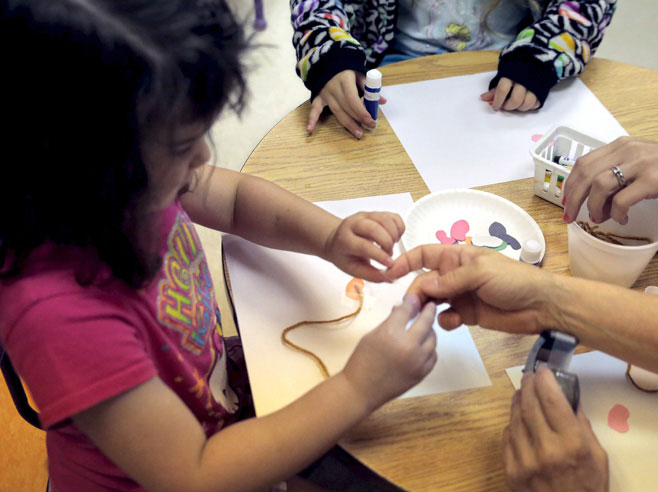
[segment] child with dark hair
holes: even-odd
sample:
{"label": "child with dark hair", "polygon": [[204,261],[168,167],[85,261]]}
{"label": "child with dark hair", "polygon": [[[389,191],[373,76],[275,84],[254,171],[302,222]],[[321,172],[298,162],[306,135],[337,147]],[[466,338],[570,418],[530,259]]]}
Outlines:
{"label": "child with dark hair", "polygon": [[[224,107],[242,108],[245,84],[239,58],[246,46],[241,30],[223,1],[161,0],[0,0],[0,49],[4,66],[2,113],[5,120],[0,228],[0,341],[34,398],[46,434],[51,491],[151,490],[194,491],[264,490],[296,474],[332,446],[344,432],[383,403],[409,389],[428,373],[436,360],[432,305],[425,309],[407,331],[404,326],[420,311],[417,296],[407,297],[382,324],[361,340],[344,369],[287,407],[263,418],[248,418],[253,412],[239,341],[223,337],[208,266],[192,222],[240,235],[263,245],[318,255],[354,276],[373,281],[388,280],[370,261],[391,265],[392,248],[405,228],[397,215],[386,213],[360,213],[342,220],[264,180],[209,165],[208,129]],[[291,491],[300,483],[294,478],[287,483]]]}

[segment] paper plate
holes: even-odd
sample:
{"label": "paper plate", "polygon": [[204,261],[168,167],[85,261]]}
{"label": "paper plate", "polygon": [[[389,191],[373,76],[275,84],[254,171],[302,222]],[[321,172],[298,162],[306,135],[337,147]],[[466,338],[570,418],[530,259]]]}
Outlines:
{"label": "paper plate", "polygon": [[531,239],[538,241],[541,247],[541,259],[545,253],[545,239],[539,226],[529,214],[513,203],[492,193],[469,189],[452,189],[429,194],[417,201],[405,216],[406,229],[401,239],[403,248],[407,251],[423,244],[447,244],[454,243],[461,244],[468,243],[497,250],[509,257],[518,260],[524,242]]}

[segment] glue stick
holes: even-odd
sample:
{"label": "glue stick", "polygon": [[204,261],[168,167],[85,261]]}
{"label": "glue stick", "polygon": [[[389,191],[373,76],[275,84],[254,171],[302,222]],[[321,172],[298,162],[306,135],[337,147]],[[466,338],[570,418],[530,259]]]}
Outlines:
{"label": "glue stick", "polygon": [[[376,123],[378,118],[378,111],[381,87],[382,87],[382,75],[380,71],[376,69],[372,69],[367,72],[364,93],[364,104],[366,109]],[[370,130],[373,128],[362,125],[363,128]]]}

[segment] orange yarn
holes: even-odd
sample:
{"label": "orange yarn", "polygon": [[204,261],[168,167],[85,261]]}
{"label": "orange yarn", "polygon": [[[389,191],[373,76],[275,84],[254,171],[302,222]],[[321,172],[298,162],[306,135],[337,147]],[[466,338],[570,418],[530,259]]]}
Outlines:
{"label": "orange yarn", "polygon": [[357,316],[360,312],[363,306],[363,297],[364,282],[360,279],[354,278],[348,284],[346,288],[346,295],[351,298],[359,301],[359,306],[354,312],[334,319],[329,320],[311,321],[307,320],[301,321],[285,328],[282,332],[281,337],[283,344],[294,350],[296,350],[311,357],[317,362],[324,377],[329,379],[330,375],[326,366],[320,358],[313,352],[297,345],[289,340],[286,336],[289,332],[303,325],[315,325],[337,323]]}

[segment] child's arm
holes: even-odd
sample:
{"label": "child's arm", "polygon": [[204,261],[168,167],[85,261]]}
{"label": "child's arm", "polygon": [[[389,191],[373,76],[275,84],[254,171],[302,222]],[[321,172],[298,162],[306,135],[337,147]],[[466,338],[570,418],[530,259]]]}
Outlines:
{"label": "child's arm", "polygon": [[194,191],[181,197],[182,204],[193,221],[207,227],[236,234],[260,245],[315,255],[332,262],[351,275],[371,281],[388,281],[384,274],[370,265],[371,258],[386,266],[392,264],[393,247],[404,231],[404,224],[398,215],[385,212],[360,213],[342,220],[301,198],[268,181],[249,175],[207,165],[201,172],[201,182]]}
{"label": "child's arm", "polygon": [[311,93],[311,109],[307,126],[307,132],[312,133],[321,114],[325,107],[329,108],[341,124],[357,138],[362,137],[361,123],[374,129],[375,123],[360,99],[359,89],[363,90],[366,65],[375,66],[372,60],[367,60],[366,53],[360,43],[350,35],[350,24],[342,3],[335,0],[291,0],[292,22],[294,31],[293,40],[297,55],[297,73]]}
{"label": "child's arm", "polygon": [[424,378],[436,362],[436,336],[432,328],[436,308],[430,302],[408,330],[404,326],[419,312],[420,300],[415,296],[408,296],[385,321],[361,340],[342,371],[319,385],[295,402],[270,415],[235,423],[207,439],[201,426],[181,400],[158,377],[74,416],[74,423],[114,462],[149,491],[214,491],[261,490],[300,471],[333,445],[347,430],[385,402],[404,392]]}
{"label": "child's arm", "polygon": [[[559,80],[580,74],[593,54],[601,43],[605,29],[609,24],[616,7],[616,0],[582,0],[578,2],[564,2],[560,0],[550,0],[542,15],[531,25],[519,33],[514,41],[502,50],[499,61],[498,73],[489,85],[490,91],[481,96],[486,100],[493,100],[492,106],[495,110],[534,109],[544,104],[550,90]],[[526,106],[528,92],[532,94],[535,104]]]}
{"label": "child's arm", "polygon": [[363,48],[358,41],[349,34],[351,27],[346,13],[341,2],[334,0],[290,0],[292,25],[294,30],[293,40],[298,62],[296,68],[297,73],[311,93],[311,100],[315,99],[320,91],[333,76],[345,70],[351,70],[365,72],[366,56]]}

